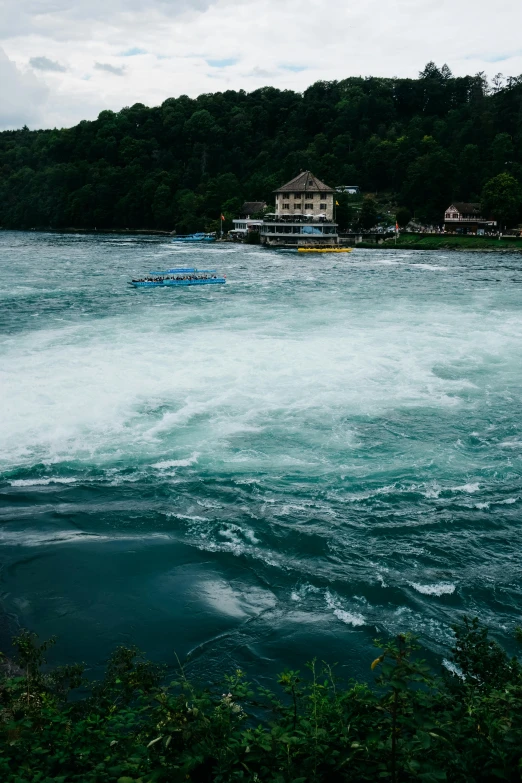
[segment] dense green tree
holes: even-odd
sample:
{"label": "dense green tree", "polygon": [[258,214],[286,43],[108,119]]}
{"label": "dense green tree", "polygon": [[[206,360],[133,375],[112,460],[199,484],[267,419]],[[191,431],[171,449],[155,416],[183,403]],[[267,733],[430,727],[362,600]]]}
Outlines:
{"label": "dense green tree", "polygon": [[426,221],[441,222],[443,218],[444,210],[450,203],[455,185],[455,167],[450,155],[439,148],[429,137],[421,146],[429,151],[417,158],[408,168],[406,176],[401,193],[404,203],[414,210],[416,217]]}
{"label": "dense green tree", "polygon": [[344,193],[337,193],[336,198],[335,219],[339,226],[339,230],[344,231],[348,229],[353,216],[353,209],[348,195]]}
{"label": "dense green tree", "polygon": [[173,209],[172,196],[170,188],[167,184],[161,184],[155,189],[152,205],[152,210],[154,218],[155,227],[162,229],[171,227],[173,223]]}
{"label": "dense green tree", "polygon": [[492,161],[491,170],[492,176],[503,172],[509,170],[513,162],[514,150],[513,142],[509,133],[499,133],[494,138],[491,145],[491,153]]}
{"label": "dense green tree", "polygon": [[[483,74],[455,78],[447,67],[429,63],[416,79],[356,77],[311,85],[303,94],[266,87],[251,92],[235,91],[202,95],[195,99],[182,95],[151,109],[139,103],[116,112],[103,111],[94,122],[83,121],[73,128],[36,131],[25,129],[0,133],[0,225],[6,227],[159,228],[182,231],[204,227],[216,220],[221,209],[231,213],[240,200],[264,200],[273,205],[273,190],[308,167],[331,186],[358,184],[364,192],[387,193],[421,218],[438,223],[451,200],[477,201],[487,180],[506,171],[522,181],[522,78],[497,79],[491,92]],[[343,206],[337,213],[342,224],[351,220]]]}
{"label": "dense green tree", "polygon": [[359,216],[359,223],[363,229],[368,230],[374,227],[377,221],[378,211],[377,203],[374,198],[368,197],[364,199]]}
{"label": "dense green tree", "polygon": [[398,207],[396,214],[396,221],[400,228],[405,228],[411,220],[412,216],[410,210],[406,207]]}
{"label": "dense green tree", "polygon": [[522,190],[518,181],[511,175],[507,173],[502,173],[489,180],[485,185],[482,192],[482,208],[485,215],[494,217],[498,222],[501,229],[514,223],[518,220],[522,206]]}
{"label": "dense green tree", "polygon": [[457,195],[473,202],[479,201],[483,176],[482,169],[481,153],[477,144],[466,144],[458,157],[457,166],[457,178],[456,187]]}

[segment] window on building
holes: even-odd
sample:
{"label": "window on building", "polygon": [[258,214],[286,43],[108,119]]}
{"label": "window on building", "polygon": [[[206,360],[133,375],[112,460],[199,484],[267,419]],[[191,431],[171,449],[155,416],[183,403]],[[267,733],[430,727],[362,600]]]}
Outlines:
{"label": "window on building", "polygon": [[327,208],[327,204],[325,203],[321,203],[320,205],[320,209],[322,210],[326,210]]}
{"label": "window on building", "polygon": [[300,203],[298,204],[294,204],[294,209],[297,210],[301,210],[301,205]]}
{"label": "window on building", "polygon": [[294,193],[294,200],[299,199],[301,199],[301,195],[296,193]]}
{"label": "window on building", "polygon": [[306,199],[312,199],[314,198],[314,194],[312,193],[306,193],[305,196]]}
{"label": "window on building", "polygon": [[305,203],[304,209],[313,209],[313,203]]}
{"label": "window on building", "polygon": [[284,195],[283,193],[283,199],[289,199],[290,195],[289,197],[289,194],[285,193]]}
{"label": "window on building", "polygon": [[289,209],[290,205],[287,203],[285,203],[282,205],[283,209]]}

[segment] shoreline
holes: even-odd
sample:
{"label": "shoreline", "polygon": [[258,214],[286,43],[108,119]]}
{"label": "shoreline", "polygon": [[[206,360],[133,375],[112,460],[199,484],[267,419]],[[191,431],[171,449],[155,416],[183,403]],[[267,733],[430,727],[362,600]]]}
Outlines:
{"label": "shoreline", "polygon": [[[339,247],[349,247],[353,249],[403,251],[403,250],[456,252],[522,254],[522,239],[487,239],[480,237],[471,239],[466,237],[449,239],[440,237],[440,241],[425,237],[416,241],[405,241],[395,243],[389,240],[378,242],[367,242],[349,243],[341,240]],[[124,236],[152,236],[175,237],[177,232],[155,229],[124,229],[120,228],[100,229],[67,227],[63,228],[10,228],[0,227],[0,232],[46,233],[61,234],[106,235],[114,234]],[[236,242],[232,244],[247,244],[247,242]],[[226,242],[230,240],[223,239],[216,241]]]}
{"label": "shoreline", "polygon": [[374,250],[382,250],[384,249],[393,251],[397,250],[433,251],[479,253],[491,253],[522,254],[522,247],[508,247],[502,246],[498,248],[489,246],[483,247],[460,247],[452,245],[427,245],[423,245],[419,243],[398,243],[393,245],[389,245],[385,243],[380,244],[368,243],[357,243],[359,244],[349,246],[355,249],[360,248]]}

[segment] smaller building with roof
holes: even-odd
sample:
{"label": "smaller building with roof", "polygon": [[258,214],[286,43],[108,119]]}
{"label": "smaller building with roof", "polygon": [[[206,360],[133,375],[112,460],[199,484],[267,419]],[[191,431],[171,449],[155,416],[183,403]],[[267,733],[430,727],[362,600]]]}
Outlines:
{"label": "smaller building with roof", "polygon": [[485,218],[482,214],[481,204],[468,202],[455,202],[445,210],[444,223],[445,232],[452,232],[470,234],[482,233],[486,230],[492,230],[497,226],[496,221]]}
{"label": "smaller building with roof", "polygon": [[287,183],[274,191],[275,195],[275,212],[265,215],[260,231],[262,244],[275,246],[295,245],[299,246],[314,245],[338,245],[337,225],[334,221],[335,199],[335,190],[322,182],[309,171],[304,171]]}
{"label": "smaller building with roof", "polygon": [[238,218],[233,220],[234,228],[229,233],[230,238],[235,239],[244,239],[250,231],[259,231],[263,221],[262,217],[254,218],[253,215],[260,215],[266,207],[266,202],[262,201],[251,202],[244,202],[244,204],[238,214]]}

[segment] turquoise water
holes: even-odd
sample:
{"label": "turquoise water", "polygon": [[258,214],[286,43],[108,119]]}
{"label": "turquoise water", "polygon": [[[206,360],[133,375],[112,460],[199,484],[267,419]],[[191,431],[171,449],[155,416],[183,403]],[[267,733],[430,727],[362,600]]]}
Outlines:
{"label": "turquoise water", "polygon": [[[351,255],[316,258],[240,246],[177,247],[163,238],[103,237],[4,232],[0,234],[0,366],[2,393],[0,440],[0,563],[4,637],[19,624],[61,639],[55,654],[60,660],[84,660],[95,667],[116,644],[132,642],[164,661],[189,654],[196,670],[208,671],[240,664],[258,676],[316,656],[344,663],[352,673],[366,676],[373,638],[402,630],[417,631],[432,654],[445,656],[451,641],[451,624],[464,611],[480,615],[505,640],[520,617],[521,577],[522,438],[520,396],[522,381],[522,272],[518,255],[355,250]],[[135,290],[126,284],[131,275],[156,268],[186,265],[217,269],[227,275],[227,286],[180,290]]]}

